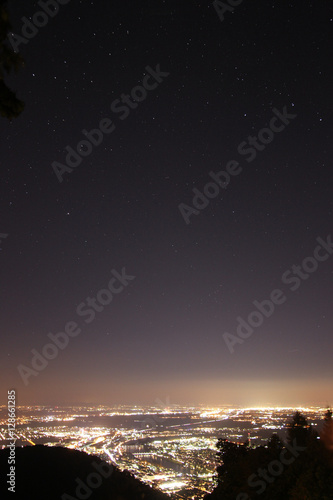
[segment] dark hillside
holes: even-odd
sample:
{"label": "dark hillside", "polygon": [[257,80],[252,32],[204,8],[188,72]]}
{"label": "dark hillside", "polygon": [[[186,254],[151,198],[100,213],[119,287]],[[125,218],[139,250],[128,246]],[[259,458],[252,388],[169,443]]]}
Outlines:
{"label": "dark hillside", "polygon": [[86,453],[59,447],[49,447],[38,445],[20,448],[16,448],[15,457],[15,479],[16,485],[14,494],[7,490],[10,484],[6,484],[10,467],[8,463],[9,449],[0,450],[0,466],[1,476],[0,499],[13,498],[17,500],[71,500],[76,499],[105,500],[165,500],[169,498],[162,493],[157,491],[142,483],[127,472],[122,472],[118,469],[110,466],[97,457],[86,454]]}

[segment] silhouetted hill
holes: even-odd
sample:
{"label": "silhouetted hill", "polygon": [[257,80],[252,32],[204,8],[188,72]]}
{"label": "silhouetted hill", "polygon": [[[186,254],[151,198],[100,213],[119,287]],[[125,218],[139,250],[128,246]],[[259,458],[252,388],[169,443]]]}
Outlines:
{"label": "silhouetted hill", "polygon": [[15,493],[8,491],[9,484],[7,483],[10,465],[8,463],[9,449],[0,450],[0,472],[1,476],[0,495],[1,500],[11,498],[18,500],[88,500],[138,500],[169,500],[168,496],[143,484],[126,471],[122,472],[118,469],[107,464],[97,457],[82,452],[59,447],[49,447],[38,445],[15,449],[15,466],[16,484]]}

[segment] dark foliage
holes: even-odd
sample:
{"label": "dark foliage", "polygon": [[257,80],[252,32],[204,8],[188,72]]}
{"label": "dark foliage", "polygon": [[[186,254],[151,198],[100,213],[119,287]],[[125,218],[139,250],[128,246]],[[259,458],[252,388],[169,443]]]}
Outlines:
{"label": "dark foliage", "polygon": [[12,71],[16,71],[23,66],[23,60],[20,54],[15,53],[8,43],[7,36],[11,29],[7,8],[7,0],[0,0],[0,115],[11,120],[12,119],[20,115],[24,108],[24,103],[16,97],[16,95],[6,84],[4,80],[6,75]]}
{"label": "dark foliage", "polygon": [[220,439],[217,444],[218,451],[217,455],[222,464],[217,467],[217,485],[211,494],[206,496],[204,500],[246,500],[259,498],[263,500],[333,500],[333,452],[332,439],[333,431],[331,414],[328,410],[325,416],[324,425],[320,440],[318,435],[308,424],[305,418],[298,411],[294,416],[292,422],[287,425],[287,442],[283,443],[276,434],[272,436],[265,446],[251,448],[246,444],[236,444]]}

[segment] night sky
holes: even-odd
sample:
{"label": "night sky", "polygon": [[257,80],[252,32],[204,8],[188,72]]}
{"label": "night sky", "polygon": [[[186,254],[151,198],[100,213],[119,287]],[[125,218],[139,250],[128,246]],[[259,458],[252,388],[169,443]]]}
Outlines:
{"label": "night sky", "polygon": [[[1,402],[5,403],[8,389],[17,389],[17,404],[114,403],[154,403],[156,398],[174,403],[257,406],[266,405],[332,404],[333,293],[332,200],[332,53],[333,3],[328,1],[279,2],[272,0],[230,2],[229,9],[196,0],[95,1],[65,0],[29,40],[17,42],[26,66],[5,81],[25,103],[25,111],[11,122],[1,117],[1,333]],[[9,2],[13,33],[22,36],[23,16],[30,20],[42,8],[34,1]],[[33,353],[41,353],[53,336],[66,328],[72,335],[62,335],[63,349],[48,346],[48,366],[32,365]],[[259,326],[245,327],[238,336],[237,326],[257,309],[253,302],[264,302],[267,317],[257,312],[248,319]],[[211,176],[224,170],[218,186]],[[88,134],[101,126],[105,131]],[[42,24],[46,16],[34,17]]]}

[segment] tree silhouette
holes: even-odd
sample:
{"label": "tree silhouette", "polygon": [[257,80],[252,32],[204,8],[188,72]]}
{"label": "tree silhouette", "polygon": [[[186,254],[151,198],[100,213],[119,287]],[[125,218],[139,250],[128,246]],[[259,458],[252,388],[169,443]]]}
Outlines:
{"label": "tree silhouette", "polygon": [[217,455],[219,459],[224,463],[223,467],[226,468],[235,461],[236,457],[245,456],[247,450],[246,445],[242,444],[237,444],[227,440],[228,439],[219,439],[217,443],[217,448],[218,450]]}
{"label": "tree silhouette", "polygon": [[274,432],[269,440],[268,439],[267,446],[268,450],[272,451],[274,453],[279,453],[283,449],[284,445],[282,441],[279,436],[275,433]]}
{"label": "tree silhouette", "polygon": [[237,493],[241,487],[247,475],[246,462],[246,458],[249,447],[245,444],[237,444],[225,439],[219,439],[217,443],[218,452],[217,453],[217,457],[220,464],[217,468],[217,490],[221,489],[223,492],[223,498],[226,491],[227,491],[231,498],[235,498]]}
{"label": "tree silhouette", "polygon": [[317,434],[309,425],[306,419],[300,412],[296,412],[292,420],[287,426],[287,439],[285,444],[276,433],[264,445],[250,448],[245,443],[241,445],[220,439],[217,444],[218,451],[217,456],[219,464],[216,470],[218,475],[217,484],[212,493],[205,496],[204,500],[248,500],[257,498],[261,500],[333,500],[333,424],[332,413],[329,409],[325,414],[323,430],[319,440]]}
{"label": "tree silhouette", "polygon": [[311,429],[305,417],[298,411],[294,414],[292,422],[287,425],[287,442],[292,445],[295,439],[296,443],[301,446],[306,446],[309,439],[311,435]]}
{"label": "tree silhouette", "polygon": [[331,409],[327,409],[327,410],[324,416],[324,420],[325,422],[330,421],[328,422],[332,421],[332,417],[333,413],[332,413]]}
{"label": "tree silhouette", "polygon": [[12,70],[16,71],[23,66],[24,61],[21,55],[15,52],[6,44],[7,36],[11,29],[7,7],[7,0],[0,0],[0,115],[9,119],[10,121],[20,115],[24,108],[24,103],[16,97],[16,94],[5,84],[4,79],[6,74],[10,74]]}
{"label": "tree silhouette", "polygon": [[332,410],[328,409],[324,417],[324,425],[322,431],[320,435],[321,439],[328,450],[333,450],[333,427]]}

